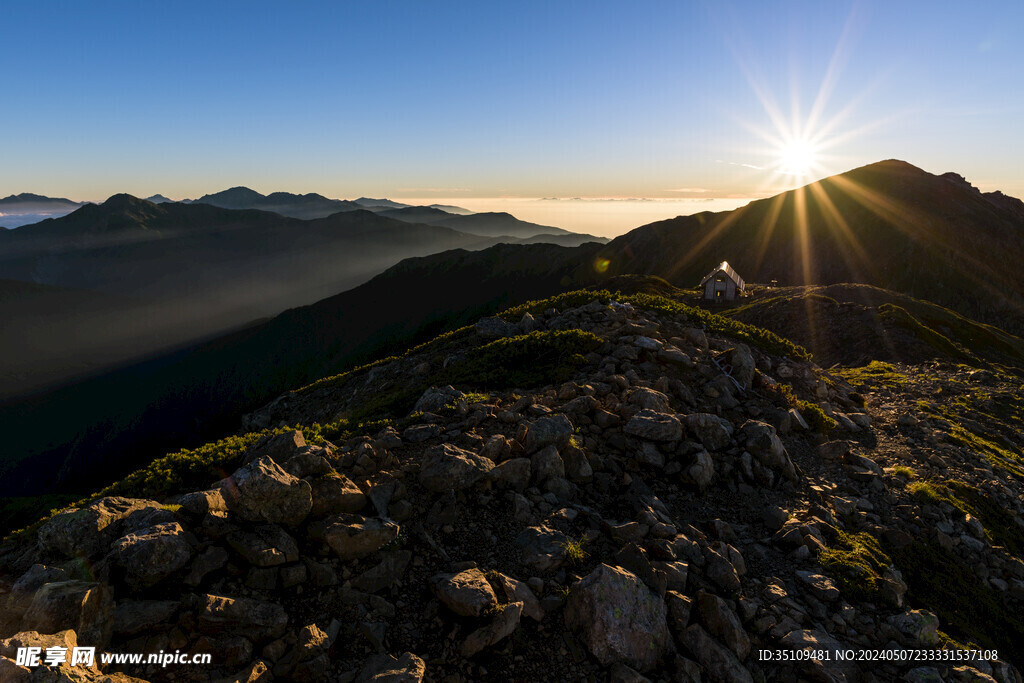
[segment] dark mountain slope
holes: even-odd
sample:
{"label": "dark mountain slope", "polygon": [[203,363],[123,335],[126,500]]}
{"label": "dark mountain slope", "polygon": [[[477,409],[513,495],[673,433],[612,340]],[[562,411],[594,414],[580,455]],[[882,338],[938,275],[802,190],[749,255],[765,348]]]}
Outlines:
{"label": "dark mountain slope", "polygon": [[970,317],[1018,332],[1024,329],[1024,280],[1019,273],[1019,264],[1024,262],[1024,226],[1014,200],[983,194],[962,181],[930,174],[902,161],[886,161],[863,167],[729,212],[696,214],[650,224],[613,240],[603,253],[613,273],[644,273],[658,275],[681,287],[693,287],[712,266],[727,259],[748,282],[778,280],[780,284],[831,284],[857,281],[940,303]]}
{"label": "dark mountain slope", "polygon": [[594,244],[574,249],[545,245],[500,245],[478,252],[459,250],[404,261],[359,287],[309,306],[286,311],[270,321],[199,346],[28,399],[0,403],[0,429],[9,434],[0,484],[0,496],[50,490],[56,485],[75,490],[173,448],[196,443],[235,430],[240,414],[261,404],[291,386],[299,386],[377,356],[384,355],[502,307],[545,296],[588,281],[578,264],[601,245]]}
{"label": "dark mountain slope", "polygon": [[432,225],[441,225],[454,229],[475,234],[486,235],[509,235],[517,237],[531,237],[538,234],[569,234],[569,231],[550,226],[544,226],[519,220],[507,212],[485,212],[466,215],[457,215],[438,221],[431,221]]}

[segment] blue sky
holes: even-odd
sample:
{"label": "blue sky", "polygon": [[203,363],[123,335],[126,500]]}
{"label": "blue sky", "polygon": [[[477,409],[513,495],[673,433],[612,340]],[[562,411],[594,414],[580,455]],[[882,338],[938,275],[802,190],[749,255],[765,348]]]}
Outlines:
{"label": "blue sky", "polygon": [[1014,39],[1024,21],[1024,3],[891,2],[514,2],[213,2],[4,2],[3,17],[0,195],[27,191],[99,200],[115,192],[191,197],[242,183],[258,190],[316,191],[334,197],[691,197],[760,196],[796,184],[796,178],[776,173],[780,160],[776,141],[791,138],[793,115],[806,123],[819,100],[812,176],[823,176],[889,157],[902,158],[935,173],[956,170],[983,189],[1024,195],[1024,41]]}

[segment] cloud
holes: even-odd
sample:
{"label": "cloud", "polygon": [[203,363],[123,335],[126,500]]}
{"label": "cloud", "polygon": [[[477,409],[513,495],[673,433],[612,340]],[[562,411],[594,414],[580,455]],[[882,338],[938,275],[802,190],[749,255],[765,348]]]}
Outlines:
{"label": "cloud", "polygon": [[765,170],[765,168],[757,165],[747,163],[729,162],[731,161],[716,160],[716,163],[743,167],[752,169],[757,170]]}
{"label": "cloud", "polygon": [[397,188],[397,192],[466,192],[471,191],[470,188],[455,187],[457,188]]}
{"label": "cloud", "polygon": [[709,190],[705,188],[695,187],[683,187],[685,188],[668,189],[664,191],[670,192],[687,193],[691,193],[698,194],[707,193]]}

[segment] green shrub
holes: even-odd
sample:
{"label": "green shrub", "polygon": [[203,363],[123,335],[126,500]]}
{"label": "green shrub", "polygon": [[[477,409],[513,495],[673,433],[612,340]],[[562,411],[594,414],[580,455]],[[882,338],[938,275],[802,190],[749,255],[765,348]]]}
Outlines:
{"label": "green shrub", "polygon": [[851,534],[837,529],[833,544],[821,550],[818,555],[818,560],[825,572],[835,579],[842,593],[849,598],[868,601],[880,601],[879,581],[883,573],[892,563],[875,538],[866,532]]}

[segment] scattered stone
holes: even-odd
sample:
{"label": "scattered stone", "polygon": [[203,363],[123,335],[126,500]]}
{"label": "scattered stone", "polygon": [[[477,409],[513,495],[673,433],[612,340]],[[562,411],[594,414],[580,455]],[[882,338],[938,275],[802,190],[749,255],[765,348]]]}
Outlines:
{"label": "scattered stone", "polygon": [[324,540],[342,561],[356,560],[372,554],[398,536],[400,529],[399,525],[389,520],[365,518],[356,515],[340,514],[325,520]]}
{"label": "scattered stone", "polygon": [[307,517],[312,506],[311,484],[284,472],[270,456],[261,456],[238,470],[220,488],[230,511],[245,521],[297,525]]}
{"label": "scattered stone", "polygon": [[494,462],[482,455],[458,447],[448,442],[429,449],[425,455],[420,472],[420,483],[429,490],[434,492],[459,491],[466,489],[485,478],[494,467]]}
{"label": "scattered stone", "polygon": [[476,630],[467,637],[460,649],[460,654],[464,657],[471,657],[488,647],[493,646],[513,633],[519,624],[523,608],[523,602],[513,602],[503,606],[488,625]]}
{"label": "scattered stone", "polygon": [[358,676],[355,680],[356,683],[422,683],[426,670],[426,665],[423,659],[409,652],[407,652],[397,658],[387,654],[375,655],[366,660]]}
{"label": "scattered stone", "polygon": [[483,573],[479,569],[473,568],[454,574],[439,574],[434,576],[432,580],[432,587],[435,594],[449,609],[462,616],[471,616],[478,617],[498,604],[496,595]]}
{"label": "scattered stone", "polygon": [[629,420],[624,429],[625,433],[645,440],[666,442],[677,441],[682,438],[683,428],[679,420],[673,415],[658,412],[651,410],[645,409],[640,411]]}

